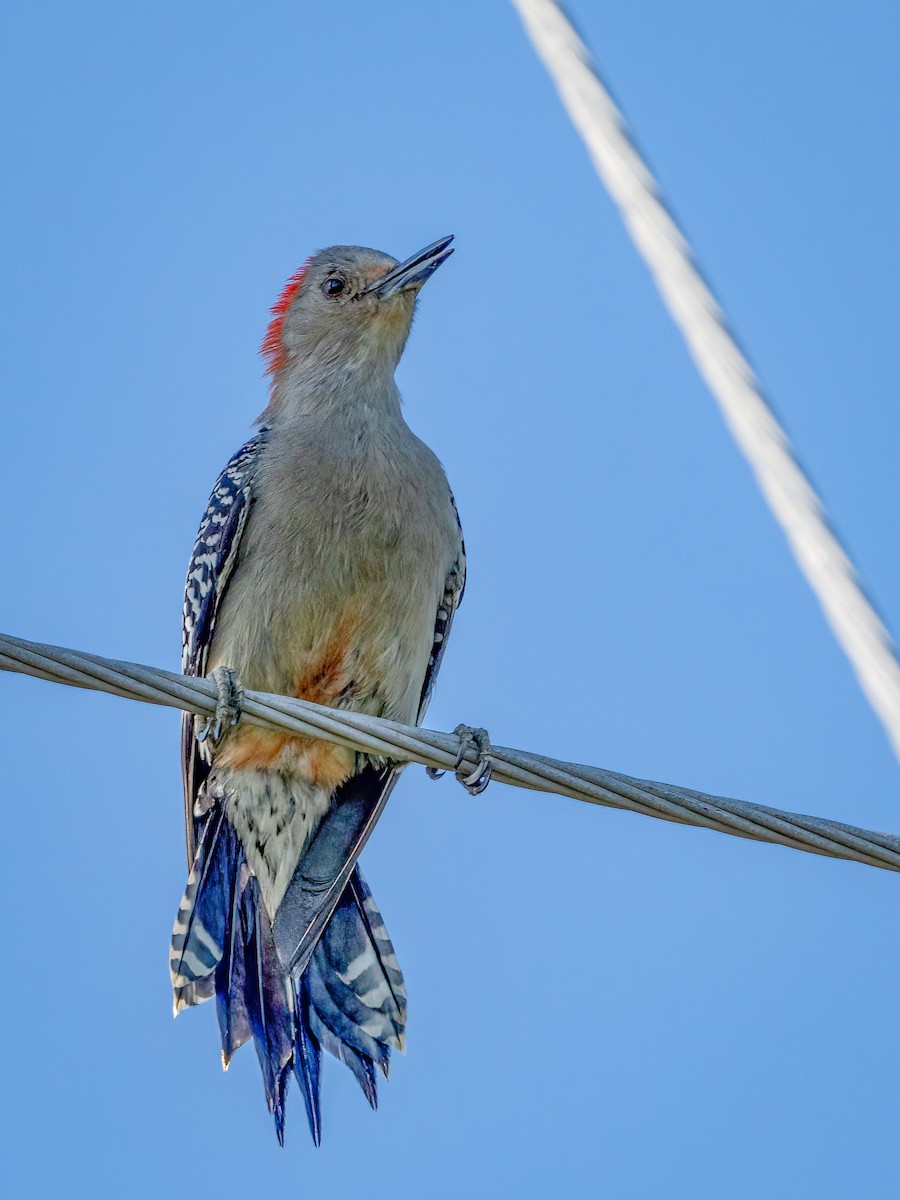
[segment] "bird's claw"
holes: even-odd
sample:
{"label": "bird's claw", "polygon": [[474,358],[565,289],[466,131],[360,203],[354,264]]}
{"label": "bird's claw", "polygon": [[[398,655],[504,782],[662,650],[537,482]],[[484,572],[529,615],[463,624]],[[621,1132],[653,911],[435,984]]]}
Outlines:
{"label": "bird's claw", "polygon": [[[453,732],[459,739],[459,749],[454,766],[455,777],[470,795],[476,796],[482,793],[491,781],[493,770],[493,760],[491,742],[486,729],[471,727],[460,723]],[[477,753],[477,764],[475,770],[467,774],[462,770],[462,764],[473,746]]]}
{"label": "bird's claw", "polygon": [[[493,760],[492,749],[488,733],[485,729],[459,724],[453,732],[459,740],[459,748],[453,768],[457,781],[473,796],[481,794],[487,787],[491,780],[493,772]],[[462,765],[473,745],[477,753],[477,765],[475,770],[469,774],[463,773]],[[433,780],[441,779],[446,773],[443,769],[426,766],[426,775]]]}
{"label": "bird's claw", "polygon": [[224,733],[238,723],[243,712],[244,688],[236,673],[228,666],[219,666],[212,671],[209,676],[216,684],[217,698],[215,713],[209,717],[196,735],[196,741],[202,744],[208,742],[212,748],[220,741]]}

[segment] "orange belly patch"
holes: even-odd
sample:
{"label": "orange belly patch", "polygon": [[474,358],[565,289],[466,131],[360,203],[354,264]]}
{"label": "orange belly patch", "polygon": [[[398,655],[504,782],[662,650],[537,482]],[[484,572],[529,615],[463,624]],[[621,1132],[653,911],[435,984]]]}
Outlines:
{"label": "orange belly patch", "polygon": [[252,726],[236,729],[217,753],[217,762],[234,770],[279,771],[298,775],[315,785],[332,791],[352,775],[356,754],[348,748],[303,735],[296,736],[282,734]]}
{"label": "orange belly patch", "polygon": [[[352,775],[356,754],[345,747],[303,735],[292,735],[240,724],[217,752],[219,763],[237,770],[280,770],[299,774],[313,784],[332,790]],[[358,662],[356,650],[360,621],[358,608],[346,609],[334,622],[327,638],[314,648],[296,675],[293,694],[302,699],[333,707],[354,688],[353,668]]]}
{"label": "orange belly patch", "polygon": [[293,694],[300,698],[327,706],[332,706],[354,686],[353,669],[358,659],[362,615],[358,605],[350,605],[336,617],[328,634],[302,662],[295,676]]}

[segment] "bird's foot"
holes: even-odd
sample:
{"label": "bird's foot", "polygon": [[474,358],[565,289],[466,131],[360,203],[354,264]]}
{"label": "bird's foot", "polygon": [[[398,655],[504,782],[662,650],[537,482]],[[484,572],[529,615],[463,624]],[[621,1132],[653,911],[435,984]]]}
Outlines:
{"label": "bird's foot", "polygon": [[219,666],[212,671],[209,676],[216,684],[217,698],[215,714],[208,718],[196,735],[197,742],[212,748],[220,741],[224,733],[237,724],[243,712],[244,688],[236,673],[228,666]]}
{"label": "bird's foot", "polygon": [[[493,771],[493,762],[492,749],[489,736],[485,729],[459,724],[454,731],[459,740],[459,748],[454,766],[455,777],[471,796],[479,795],[486,789],[491,780]],[[467,774],[462,768],[462,764],[473,747],[476,752],[477,764],[474,771]],[[439,779],[446,772],[432,767],[426,767],[426,773],[430,779]]]}

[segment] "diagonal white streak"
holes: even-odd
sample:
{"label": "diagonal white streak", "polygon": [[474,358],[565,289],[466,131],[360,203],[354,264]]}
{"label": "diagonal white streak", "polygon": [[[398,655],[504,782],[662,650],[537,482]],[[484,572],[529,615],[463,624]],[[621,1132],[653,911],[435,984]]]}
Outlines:
{"label": "diagonal white streak", "polygon": [[900,758],[900,666],[891,636],[862,589],[856,569],[830,526],[823,504],[795,457],[790,440],[764,397],[753,370],[729,331],[723,313],[695,264],[689,244],[663,202],[659,186],[634,144],[622,115],[596,73],[587,48],[555,0],[512,0],[536,51],[551,76],[565,108],[587,148],[600,177],[620,211],[630,235],[649,268],[665,304],[684,337],[695,363],[718,403],[729,430],[751,466],[766,501],[783,530],[796,560],[821,605],[828,624],[850,661],[861,688],[883,726],[896,755]]}

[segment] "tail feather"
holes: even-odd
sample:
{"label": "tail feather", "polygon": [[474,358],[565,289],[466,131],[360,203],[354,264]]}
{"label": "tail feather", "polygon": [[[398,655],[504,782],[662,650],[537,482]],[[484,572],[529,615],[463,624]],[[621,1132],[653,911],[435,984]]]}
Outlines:
{"label": "tail feather", "polygon": [[174,1007],[176,1014],[183,1008],[210,998],[215,994],[214,972],[222,953],[226,910],[222,903],[222,890],[225,885],[220,840],[225,821],[222,809],[212,814],[204,828],[174,926],[170,950],[170,970],[174,992]]}
{"label": "tail feather", "polygon": [[308,989],[305,979],[301,979],[296,998],[296,1016],[294,1050],[294,1072],[301,1087],[311,1134],[315,1145],[321,1145],[320,1079],[321,1050],[319,1041],[312,1032]]}
{"label": "tail feather", "polygon": [[245,944],[241,912],[243,883],[242,872],[246,871],[242,849],[232,827],[228,824],[225,834],[229,840],[228,850],[231,874],[227,913],[227,925],[222,957],[216,969],[216,987],[217,1009],[221,1034],[223,1066],[227,1069],[234,1052],[253,1036],[245,998],[246,983]]}
{"label": "tail feather", "polygon": [[[373,996],[377,1001],[380,997],[372,988],[360,996],[360,989],[346,985],[339,969],[333,964],[325,953],[316,951],[311,963],[317,979],[327,994],[323,1003],[334,1005],[343,1017],[369,1037],[395,1048],[399,1048],[402,1030],[391,1016],[378,1007],[373,1007],[371,1001]],[[317,989],[313,989],[314,996],[318,997],[320,993]],[[361,1046],[365,1053],[369,1053],[368,1048]],[[324,1007],[320,1014],[326,1016]]]}
{"label": "tail feather", "polygon": [[390,1054],[389,1047],[379,1042],[342,1010],[333,998],[321,969],[320,956],[315,954],[306,973],[309,986],[311,1003],[318,1017],[328,1028],[334,1036],[347,1046],[377,1062],[380,1066]]}
{"label": "tail feather", "polygon": [[[311,1029],[323,1048],[348,1067],[356,1077],[372,1109],[377,1109],[377,1089],[375,1069],[371,1059],[337,1037],[323,1021],[314,1007],[310,1013]],[[386,1073],[384,1066],[382,1070]]]}
{"label": "tail feather", "polygon": [[308,965],[299,979],[292,978],[277,954],[271,923],[238,837],[219,802],[209,813],[175,924],[170,959],[176,1012],[216,995],[224,1066],[238,1047],[253,1038],[261,1066],[268,1107],[274,1118],[278,1140],[283,1143],[287,1084],[293,1071],[300,1086],[314,1143],[321,1141],[320,1084],[322,1048],[344,1062],[356,1077],[370,1105],[377,1107],[376,1064],[387,1077],[391,1047],[403,1048],[407,994],[385,925],[358,868],[354,871]]}
{"label": "tail feather", "polygon": [[352,993],[361,1010],[360,1020],[376,1038],[401,1050],[404,1046],[407,1006],[406,990],[394,949],[379,910],[358,866],[320,942],[323,955],[346,990]]}
{"label": "tail feather", "polygon": [[294,1018],[282,969],[275,952],[270,923],[264,906],[261,901],[257,881],[251,878],[244,892],[247,923],[251,931],[246,947],[248,960],[254,968],[246,974],[244,998],[264,1081],[267,1103],[275,1120],[278,1139],[283,1144],[284,1118],[284,1102],[287,1084],[293,1066]]}

